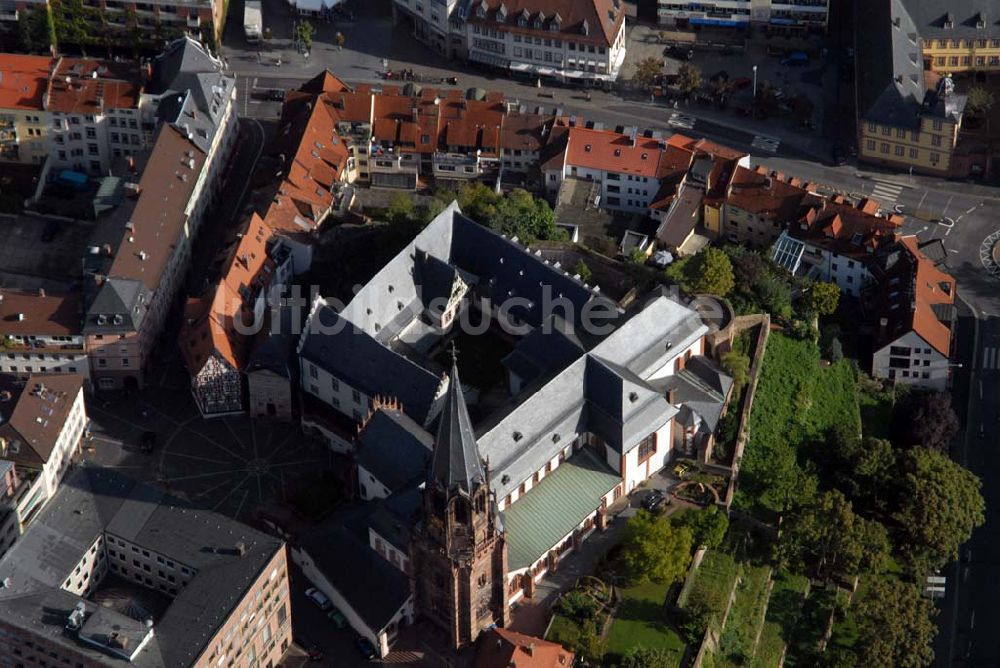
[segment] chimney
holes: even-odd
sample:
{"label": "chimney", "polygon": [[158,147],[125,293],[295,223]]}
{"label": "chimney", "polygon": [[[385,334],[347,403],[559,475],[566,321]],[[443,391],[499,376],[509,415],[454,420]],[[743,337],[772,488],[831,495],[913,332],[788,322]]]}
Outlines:
{"label": "chimney", "polygon": [[39,288],[38,293],[39,297],[44,298],[46,297],[46,294],[44,288]]}
{"label": "chimney", "polygon": [[670,388],[667,392],[666,398],[668,403],[672,405],[676,405],[676,388]]}

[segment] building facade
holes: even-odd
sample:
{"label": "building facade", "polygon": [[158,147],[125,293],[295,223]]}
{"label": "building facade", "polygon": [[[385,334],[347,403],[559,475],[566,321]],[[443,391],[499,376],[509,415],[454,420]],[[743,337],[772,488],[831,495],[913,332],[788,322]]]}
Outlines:
{"label": "building facade", "polygon": [[0,333],[4,338],[0,354],[0,372],[25,377],[34,373],[69,373],[82,375],[89,390],[90,372],[82,329],[82,301],[77,294],[47,294],[43,291],[30,291],[5,290],[0,293],[0,321],[4,322]]}
{"label": "building facade", "polygon": [[678,2],[674,0],[659,0],[657,7],[658,22],[663,26],[678,29],[723,28],[746,29],[752,26],[765,29],[768,33],[782,34],[808,32],[825,32],[829,21],[829,0],[712,0],[708,2]]}

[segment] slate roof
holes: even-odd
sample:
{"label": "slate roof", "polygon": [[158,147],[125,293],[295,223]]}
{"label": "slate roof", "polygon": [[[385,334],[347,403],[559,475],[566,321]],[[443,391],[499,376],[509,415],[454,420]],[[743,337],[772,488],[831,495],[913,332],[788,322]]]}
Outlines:
{"label": "slate roof", "polygon": [[684,369],[673,375],[654,383],[656,387],[668,392],[674,390],[674,404],[680,407],[678,418],[683,423],[690,426],[696,423],[692,416],[697,416],[703,430],[709,433],[714,432],[733,383],[732,378],[720,370],[709,358],[702,356],[692,356],[686,363]]}
{"label": "slate roof", "polygon": [[358,449],[356,456],[357,464],[376,477],[378,481],[394,492],[408,484],[425,479],[435,440],[432,435],[401,411],[390,408],[380,408],[370,416],[357,435]]}
{"label": "slate roof", "polygon": [[469,496],[477,486],[485,482],[486,478],[458,375],[457,360],[453,358],[453,362],[449,376],[450,381],[438,422],[438,429],[434,443],[431,467],[428,477],[428,481],[451,493],[456,492]]}
{"label": "slate roof", "polygon": [[434,417],[438,406],[436,399],[442,379],[380,343],[371,335],[359,329],[328,306],[321,306],[314,315],[301,344],[300,356],[333,374],[347,384],[370,396],[396,397],[404,411],[419,424],[428,425]]}
{"label": "slate roof", "polygon": [[520,379],[526,385],[549,373],[559,371],[578,358],[585,352],[585,347],[578,337],[570,324],[557,313],[552,316],[525,336],[519,339],[513,350],[502,360],[503,365]]}
{"label": "slate roof", "polygon": [[[973,39],[994,38],[1000,36],[1000,13],[994,0],[949,0],[946,4],[936,0],[902,0],[902,4],[911,16],[921,35],[925,38],[969,38]],[[954,26],[945,28],[945,22],[950,15]],[[986,25],[982,28],[977,27],[977,22],[981,17]]]}
{"label": "slate roof", "polygon": [[[139,668],[178,668],[192,665],[209,640],[278,551],[285,548],[282,542],[213,512],[193,509],[186,503],[108,469],[82,464],[71,472],[22,537],[0,561],[0,580],[9,578],[10,586],[0,589],[0,618],[5,624],[74,650],[95,665],[119,666],[121,661],[75,640],[64,631],[67,615],[81,599],[59,588],[99,535],[109,532],[167,556],[196,570],[189,584],[181,589],[153,630],[154,636],[130,664]],[[110,609],[101,613],[126,628],[135,621]],[[241,541],[246,550],[241,557],[234,546]]]}
{"label": "slate roof", "polygon": [[256,339],[246,367],[247,374],[266,369],[286,378],[291,378],[294,374],[295,367],[294,356],[301,323],[294,322],[294,314],[297,309],[290,306],[284,306],[278,310],[278,322],[271,322],[269,329],[261,332]]}
{"label": "slate roof", "polygon": [[601,498],[621,483],[621,477],[602,462],[589,450],[584,448],[562,463],[501,514],[506,532],[509,571],[514,571],[529,567],[563,538],[569,534],[599,507]]}
{"label": "slate roof", "polygon": [[141,281],[127,278],[111,277],[103,279],[100,283],[93,282],[89,284],[88,291],[93,296],[89,303],[86,319],[83,328],[83,334],[112,334],[139,331],[148,308],[152,293]]}

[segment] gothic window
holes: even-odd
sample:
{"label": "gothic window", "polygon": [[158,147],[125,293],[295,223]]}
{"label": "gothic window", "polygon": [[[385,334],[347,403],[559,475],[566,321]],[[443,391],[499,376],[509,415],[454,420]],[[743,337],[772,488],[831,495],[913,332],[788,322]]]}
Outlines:
{"label": "gothic window", "polygon": [[460,498],[455,500],[454,505],[454,515],[456,523],[464,524],[468,522],[468,512],[469,510],[467,502],[463,499]]}

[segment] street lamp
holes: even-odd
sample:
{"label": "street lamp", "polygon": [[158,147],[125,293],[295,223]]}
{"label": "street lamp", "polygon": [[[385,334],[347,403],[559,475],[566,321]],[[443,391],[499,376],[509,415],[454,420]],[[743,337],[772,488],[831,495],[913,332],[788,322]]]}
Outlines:
{"label": "street lamp", "polygon": [[752,115],[755,120],[756,117],[756,101],[757,79],[757,71],[758,67],[756,64],[752,66],[753,77],[752,100]]}

